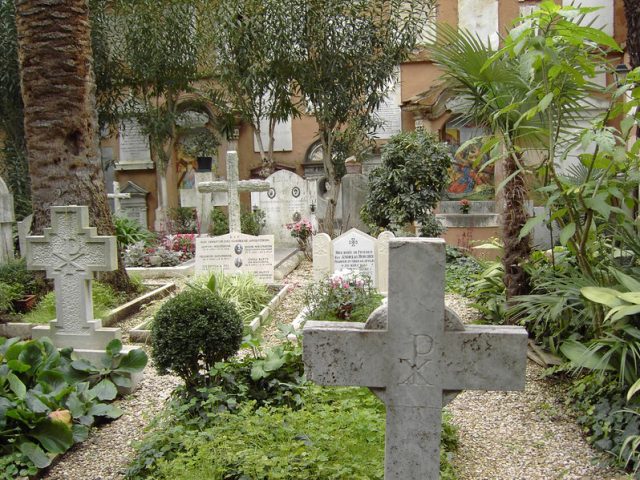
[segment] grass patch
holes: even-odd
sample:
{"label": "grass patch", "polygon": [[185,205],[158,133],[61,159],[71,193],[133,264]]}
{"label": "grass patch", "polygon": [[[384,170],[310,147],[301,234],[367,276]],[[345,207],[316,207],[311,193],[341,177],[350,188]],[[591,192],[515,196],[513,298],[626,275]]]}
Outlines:
{"label": "grass patch", "polygon": [[[148,475],[137,476],[130,471],[130,478],[146,478],[180,480],[199,478],[211,480],[240,479],[298,479],[302,480],[359,479],[383,479],[385,416],[384,405],[365,388],[324,388],[313,385],[304,393],[304,405],[298,409],[281,406],[263,406],[256,409],[254,401],[242,403],[235,412],[226,411],[209,417],[207,428],[195,428],[182,420],[175,419],[172,426],[161,425],[142,443],[141,454],[134,463],[144,464],[146,456],[160,457]],[[441,479],[452,480],[456,478],[447,453],[456,449],[456,435],[445,414],[443,428],[441,463]],[[153,443],[161,451],[157,452],[148,450]],[[178,451],[166,452],[172,446]]]}
{"label": "grass patch", "polygon": [[[127,298],[125,294],[117,292],[112,288],[109,285],[94,281],[92,285],[93,312],[94,318],[100,318],[106,315],[110,310],[127,301]],[[23,322],[38,324],[44,324],[56,319],[56,301],[55,292],[48,292],[32,311],[23,316]]]}

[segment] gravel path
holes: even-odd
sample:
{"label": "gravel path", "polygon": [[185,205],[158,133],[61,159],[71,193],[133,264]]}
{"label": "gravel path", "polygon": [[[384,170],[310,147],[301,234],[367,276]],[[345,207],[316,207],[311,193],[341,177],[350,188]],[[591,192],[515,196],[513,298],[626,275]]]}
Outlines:
{"label": "gravel path", "polygon": [[[527,384],[524,392],[488,392],[468,391],[461,394],[448,406],[459,429],[460,447],[454,461],[460,480],[550,480],[561,479],[618,480],[629,478],[620,472],[595,465],[600,457],[584,440],[577,425],[560,400],[562,385],[541,378],[541,369],[530,361],[527,370]],[[88,440],[72,449],[42,477],[49,480],[102,480],[121,479],[134,452],[131,444],[141,439],[148,421],[159,412],[170,393],[181,381],[172,376],[158,376],[149,364],[140,388],[134,394],[118,403],[125,413],[120,419],[93,431]],[[303,286],[311,278],[311,264],[306,261],[284,281],[294,287],[274,314],[272,322],[261,330],[265,346],[277,342],[277,323],[290,323],[304,304]],[[456,295],[447,295],[446,302],[465,322],[472,320],[475,313],[464,298]],[[153,314],[160,304],[152,304],[134,318],[122,323],[125,335],[131,327]]]}

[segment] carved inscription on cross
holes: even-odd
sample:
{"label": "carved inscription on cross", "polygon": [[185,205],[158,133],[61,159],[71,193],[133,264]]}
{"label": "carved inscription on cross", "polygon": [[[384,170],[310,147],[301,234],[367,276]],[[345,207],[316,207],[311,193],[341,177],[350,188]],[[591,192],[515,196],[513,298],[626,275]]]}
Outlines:
{"label": "carved inscription on cross", "polygon": [[44,228],[44,236],[31,236],[26,238],[26,255],[28,268],[32,270],[46,270],[46,277],[54,280],[54,286],[56,294],[56,316],[55,327],[65,332],[81,334],[90,332],[93,319],[93,310],[91,290],[91,283],[94,271],[109,271],[117,269],[117,255],[116,238],[109,236],[97,236],[95,228],[89,227],[89,215],[87,206],[51,207],[51,228]]}
{"label": "carved inscription on cross", "polygon": [[522,327],[463,326],[451,311],[444,308],[445,243],[440,239],[424,239],[404,238],[390,241],[389,297],[386,317],[382,323],[372,315],[366,327],[360,323],[307,321],[303,331],[304,362],[309,379],[323,385],[338,386],[367,386],[386,404],[385,480],[433,480],[439,478],[439,453],[441,430],[441,408],[462,389],[499,390],[524,389],[527,335]]}
{"label": "carved inscription on cross", "polygon": [[240,215],[240,205],[239,192],[267,191],[272,187],[268,182],[261,180],[239,180],[238,155],[236,151],[229,151],[227,154],[226,170],[227,169],[227,181],[200,182],[198,185],[198,192],[228,192],[229,228],[231,233],[235,232],[240,233],[241,229]]}

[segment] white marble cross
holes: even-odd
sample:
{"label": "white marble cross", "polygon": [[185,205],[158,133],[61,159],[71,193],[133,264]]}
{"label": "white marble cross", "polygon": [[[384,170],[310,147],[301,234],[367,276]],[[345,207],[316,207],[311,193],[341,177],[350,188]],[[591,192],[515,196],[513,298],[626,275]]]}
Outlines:
{"label": "white marble cross", "polygon": [[389,242],[390,259],[388,311],[376,311],[366,324],[349,322],[307,322],[303,330],[304,362],[309,379],[325,386],[367,386],[386,404],[385,480],[434,480],[439,478],[441,423],[441,408],[462,389],[501,390],[523,389],[525,380],[527,333],[523,327],[464,326],[444,304],[445,245],[442,239],[402,238]]}
{"label": "white marble cross", "polygon": [[113,193],[106,194],[108,199],[113,199],[114,203],[114,214],[118,215],[121,209],[120,204],[120,199],[127,199],[131,198],[131,193],[121,193],[120,188],[119,182],[115,181],[113,183]]}
{"label": "white marble cross", "polygon": [[70,334],[90,334],[94,326],[91,283],[94,271],[111,271],[117,269],[117,255],[116,236],[96,236],[96,229],[89,226],[89,215],[87,206],[59,206],[51,208],[51,228],[44,228],[44,236],[29,236],[26,240],[26,256],[28,268],[32,270],[46,270],[47,278],[54,279],[54,286],[56,294],[56,328]]}
{"label": "white marble cross", "polygon": [[240,233],[241,229],[241,218],[239,192],[266,191],[272,188],[268,182],[261,180],[239,180],[238,155],[236,151],[229,151],[227,154],[227,181],[222,181],[202,182],[198,184],[198,192],[228,192],[229,228],[230,233]]}

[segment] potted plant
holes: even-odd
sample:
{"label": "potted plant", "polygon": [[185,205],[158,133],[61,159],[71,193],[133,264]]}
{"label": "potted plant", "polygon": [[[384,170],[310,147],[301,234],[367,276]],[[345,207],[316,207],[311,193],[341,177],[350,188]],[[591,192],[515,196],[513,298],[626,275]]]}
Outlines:
{"label": "potted plant", "polygon": [[464,214],[468,214],[470,210],[470,204],[469,200],[465,199],[463,199],[459,201],[459,208],[461,213]]}

